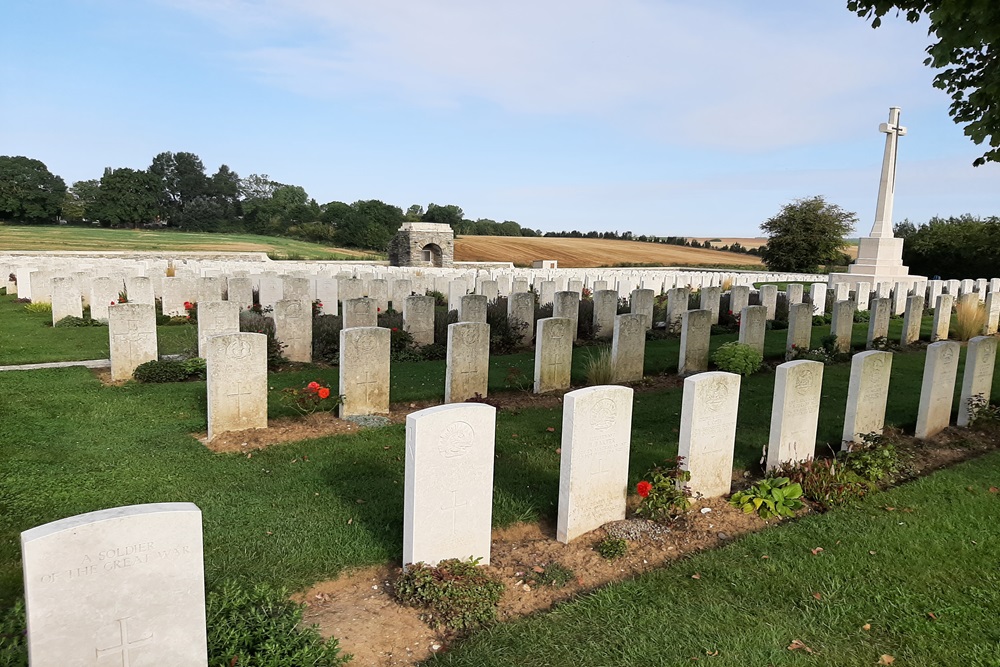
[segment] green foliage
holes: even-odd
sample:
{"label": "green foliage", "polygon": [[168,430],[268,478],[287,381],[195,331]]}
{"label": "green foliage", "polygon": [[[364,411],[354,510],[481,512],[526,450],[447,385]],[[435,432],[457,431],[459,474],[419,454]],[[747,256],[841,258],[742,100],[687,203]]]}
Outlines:
{"label": "green foliage", "polygon": [[637,487],[637,492],[644,498],[635,511],[636,515],[655,521],[672,522],[686,512],[690,507],[684,483],[690,481],[690,472],[679,469],[683,457],[676,457],[665,461],[663,465],[655,467],[647,473]]}
{"label": "green foliage", "polygon": [[162,383],[181,382],[193,379],[203,379],[205,373],[203,359],[200,370],[196,364],[189,364],[185,361],[171,360],[156,360],[146,362],[137,366],[133,373],[134,380],[145,383]]}
{"label": "green foliage", "polygon": [[59,216],[66,193],[66,185],[62,178],[53,175],[42,161],[21,156],[0,156],[0,219],[32,224],[43,223],[54,223]]}
{"label": "green foliage", "polygon": [[926,17],[929,21],[928,33],[937,37],[937,41],[926,48],[928,55],[923,64],[940,70],[933,80],[934,87],[944,90],[952,99],[949,112],[957,124],[965,124],[964,132],[977,144],[986,143],[991,147],[972,163],[977,167],[989,161],[1000,162],[1000,108],[997,103],[1000,86],[1000,50],[996,47],[1000,41],[1000,4],[985,0],[848,0],[847,8],[871,22],[873,28],[880,27],[882,17],[891,12],[904,13],[908,22],[915,23]]}
{"label": "green foliage", "polygon": [[982,275],[992,276],[1000,260],[1000,217],[981,218],[966,214],[956,217],[943,218],[933,217],[926,224],[915,225],[907,221],[896,226],[894,231],[898,237],[903,238],[903,260],[913,271],[929,276],[939,275],[944,279],[975,278]]}
{"label": "green foliage", "polygon": [[52,310],[52,304],[45,302],[31,302],[29,299],[23,309],[30,313],[46,313],[51,314]]}
{"label": "green foliage", "polygon": [[207,368],[206,359],[199,357],[191,357],[180,361],[183,370],[188,374],[189,379],[205,380],[207,376]]}
{"label": "green foliage", "polygon": [[342,326],[341,318],[337,315],[321,315],[313,318],[313,337],[312,341],[313,349],[312,355],[314,360],[334,364],[339,363],[339,355],[340,333]]}
{"label": "green foliage", "polygon": [[490,355],[505,355],[510,354],[522,347],[522,334],[529,324],[522,322],[511,321],[508,317],[506,298],[501,297],[487,304],[487,323],[490,327]]}
{"label": "green foliage", "polygon": [[107,326],[106,323],[96,320],[91,319],[88,317],[84,318],[72,316],[66,316],[58,321],[52,326],[56,327],[69,328],[99,326]]}
{"label": "green foliage", "polygon": [[628,542],[623,538],[619,538],[605,537],[595,546],[595,550],[604,558],[608,560],[615,560],[623,557],[627,554],[628,548]]}
{"label": "green foliage", "polygon": [[0,612],[0,663],[7,667],[28,667],[25,608],[23,599],[17,599],[13,605]]}
{"label": "green foliage", "polygon": [[[539,567],[529,574],[529,581],[536,585],[541,586],[543,585],[553,587],[560,588],[574,580],[575,574],[573,570],[559,563],[551,563],[543,568]],[[541,572],[537,571],[541,568]]]}
{"label": "green foliage", "polygon": [[100,180],[100,187],[90,215],[99,220],[102,226],[123,226],[134,227],[153,220],[157,214],[160,188],[157,177],[149,172],[127,168],[112,169],[108,168]]}
{"label": "green foliage", "polygon": [[286,346],[277,340],[275,324],[272,317],[250,310],[240,312],[240,332],[261,333],[267,335],[267,363],[269,371],[274,371],[287,362],[283,352]]}
{"label": "green foliage", "polygon": [[764,478],[757,484],[745,490],[734,493],[730,500],[730,504],[741,509],[748,514],[757,513],[762,519],[788,517],[794,517],[795,511],[804,507],[800,499],[804,492],[800,484],[791,482],[787,477]]}
{"label": "green foliage", "polygon": [[857,221],[856,214],[843,210],[839,206],[826,203],[822,195],[809,198],[796,200],[784,206],[779,214],[762,223],[761,228],[769,238],[767,245],[762,249],[761,257],[770,271],[815,272],[822,265],[843,263],[842,250],[844,239],[852,232]]}
{"label": "green foliage", "polygon": [[862,441],[853,443],[849,450],[838,455],[848,469],[870,482],[892,481],[903,468],[899,455],[894,445],[883,435],[877,432],[871,432],[860,436]]}
{"label": "green foliage", "polygon": [[396,596],[402,604],[426,608],[421,618],[437,629],[445,628],[462,633],[471,631],[494,622],[499,601],[505,586],[478,565],[479,559],[463,561],[455,559],[443,560],[435,567],[420,563],[409,565],[396,582],[394,588]]}
{"label": "green foliage", "polygon": [[970,426],[975,425],[979,427],[1000,423],[1000,406],[991,405],[988,399],[982,394],[976,394],[968,398],[968,403],[965,407],[968,413],[969,421]]}
{"label": "green foliage", "polygon": [[318,411],[331,412],[337,408],[343,402],[344,396],[332,393],[330,387],[326,387],[314,380],[303,387],[286,387],[280,391],[279,400],[283,406],[294,409],[302,414],[311,414]]}
{"label": "green foliage", "polygon": [[728,342],[718,348],[712,358],[713,361],[720,370],[739,374],[745,376],[751,375],[759,370],[763,361],[763,357],[760,351],[749,345],[736,342]]}
{"label": "green foliage", "polygon": [[802,491],[802,496],[825,509],[843,504],[851,500],[861,498],[872,490],[873,486],[837,459],[810,459],[802,462],[784,464],[772,472],[776,476],[788,478],[791,483],[800,484]]}
{"label": "green foliage", "polygon": [[239,585],[233,582],[226,582],[216,591],[209,592],[206,598],[209,664],[213,667],[228,667],[238,665],[242,667],[332,667],[348,663],[350,656],[341,654],[336,638],[323,640],[315,626],[303,626],[303,606],[287,599],[286,591],[259,584],[249,587]]}

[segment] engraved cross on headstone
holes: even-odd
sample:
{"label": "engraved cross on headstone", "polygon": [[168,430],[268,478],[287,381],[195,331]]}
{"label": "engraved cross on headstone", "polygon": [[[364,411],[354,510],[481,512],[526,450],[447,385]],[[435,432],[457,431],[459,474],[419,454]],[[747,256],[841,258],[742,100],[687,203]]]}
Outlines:
{"label": "engraved cross on headstone", "polygon": [[450,504],[444,505],[440,508],[444,512],[450,512],[451,516],[451,534],[454,535],[457,530],[457,515],[459,507],[465,507],[469,504],[467,500],[461,504],[457,503],[458,490],[451,490],[451,495]]}
{"label": "engraved cross on headstone", "polygon": [[128,618],[118,619],[119,631],[119,645],[102,649],[96,648],[96,659],[98,662],[103,658],[109,656],[113,656],[120,659],[121,667],[130,667],[130,651],[152,643],[153,632],[130,642],[128,636],[128,628],[127,624]]}
{"label": "engraved cross on headstone", "polygon": [[225,395],[228,397],[236,397],[237,411],[237,416],[239,419],[243,419],[242,405],[242,396],[252,396],[251,392],[245,387],[242,381],[237,380],[235,383],[235,391],[231,390]]}
{"label": "engraved cross on headstone", "polygon": [[890,107],[888,123],[880,123],[879,131],[887,134],[886,138],[879,191],[874,224],[869,237],[893,238],[892,223],[892,216],[896,167],[896,160],[898,137],[906,135],[907,129],[899,124],[900,112],[900,107]]}
{"label": "engraved cross on headstone", "polygon": [[371,377],[371,369],[366,368],[365,370],[364,381],[358,381],[357,384],[363,386],[365,391],[365,402],[370,404],[370,395],[372,391],[377,383],[377,380]]}

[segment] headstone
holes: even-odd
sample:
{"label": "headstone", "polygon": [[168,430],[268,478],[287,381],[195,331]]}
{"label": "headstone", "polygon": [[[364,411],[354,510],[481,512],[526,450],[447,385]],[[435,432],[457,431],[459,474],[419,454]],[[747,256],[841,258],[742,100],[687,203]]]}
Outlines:
{"label": "headstone", "polygon": [[667,296],[666,327],[668,331],[675,332],[679,332],[681,328],[683,315],[688,309],[689,293],[689,289],[684,287],[668,289]]}
{"label": "headstone", "polygon": [[722,288],[714,285],[709,287],[703,287],[700,291],[700,308],[710,310],[711,314],[711,324],[718,324],[719,320]]}
{"label": "headstone", "polygon": [[991,291],[986,294],[985,301],[985,305],[987,318],[982,335],[991,335],[997,333],[1000,328],[1000,292],[995,291]]}
{"label": "headstone", "polygon": [[579,295],[582,295],[583,285],[583,281],[579,279],[574,279],[572,278],[567,280],[567,291],[571,291],[575,292]]}
{"label": "headstone", "polygon": [[435,566],[440,560],[479,558],[484,565],[490,562],[496,410],[490,405],[464,403],[432,407],[409,414],[406,419],[403,560],[404,566],[419,562]]}
{"label": "headstone", "polygon": [[808,360],[794,360],[776,366],[766,468],[768,472],[786,462],[798,462],[813,458],[815,452],[819,411],[822,392],[822,380],[824,367],[821,362]]}
{"label": "headstone", "polygon": [[201,511],[192,503],[158,503],[106,509],[54,521],[20,533],[27,623],[26,639],[31,666],[94,665],[208,667]]}
{"label": "headstone", "polygon": [[344,301],[343,316],[343,328],[370,327],[377,326],[378,322],[378,313],[376,304],[373,299],[362,297],[363,298],[351,299]]}
{"label": "headstone", "polygon": [[299,301],[311,306],[314,299],[312,283],[308,278],[292,276],[282,276],[282,300],[289,301]]}
{"label": "headstone", "polygon": [[778,289],[776,285],[762,285],[760,288],[760,300],[761,304],[766,310],[766,319],[769,321],[774,320],[776,316],[777,296]]}
{"label": "headstone", "polygon": [[945,293],[938,296],[935,306],[933,319],[931,341],[947,340],[950,331],[950,327],[954,297],[950,294]]}
{"label": "headstone", "polygon": [[844,282],[833,285],[834,294],[833,298],[834,302],[845,301],[850,300],[850,283]]}
{"label": "headstone", "polygon": [[786,359],[791,359],[795,354],[795,350],[803,351],[811,349],[812,319],[812,304],[802,303],[798,303],[789,305],[788,328],[786,339]]}
{"label": "headstone", "polygon": [[297,299],[282,299],[275,304],[274,311],[275,333],[277,340],[286,346],[282,353],[288,360],[293,362],[312,363],[312,342],[313,337],[311,303]]}
{"label": "headstone", "polygon": [[249,277],[229,277],[227,280],[227,301],[237,304],[241,310],[248,310],[253,304],[253,293],[252,282]]}
{"label": "headstone", "polygon": [[387,312],[389,305],[389,290],[388,281],[384,279],[371,279],[368,284],[368,296],[375,301],[377,312]]}
{"label": "headstone", "polygon": [[615,324],[618,302],[618,293],[613,290],[601,290],[593,292],[593,322],[596,338],[607,339],[612,337]]}
{"label": "headstone", "polygon": [[921,294],[907,297],[903,327],[901,337],[901,344],[905,347],[919,341],[921,324],[924,307],[924,298]]}
{"label": "headstone", "polygon": [[991,395],[997,346],[997,338],[989,336],[978,336],[969,340],[967,348],[958,412],[957,425],[961,427],[968,426],[972,421],[970,413],[970,401],[974,399],[989,402]]}
{"label": "headstone", "polygon": [[446,378],[445,385],[445,403],[462,402],[480,395],[482,397],[487,397],[489,358],[490,326],[484,323],[463,322],[448,325]]}
{"label": "headstone", "polygon": [[892,353],[872,350],[857,354],[852,357],[851,369],[844,426],[842,438],[843,442],[842,449],[848,449],[851,444],[860,441],[862,435],[874,432],[881,434],[884,426],[884,420],[892,362]]}
{"label": "headstone", "polygon": [[871,297],[871,284],[868,282],[862,281],[857,284],[856,294],[857,310],[860,311],[868,311]]}
{"label": "headstone", "polygon": [[434,340],[435,298],[428,296],[409,296],[404,299],[402,309],[404,330],[410,333],[415,344],[421,346],[433,344]]}
{"label": "headstone", "polygon": [[195,301],[199,303],[203,301],[223,301],[223,296],[224,284],[222,279],[218,277],[200,277],[196,279],[196,297]]}
{"label": "headstone", "polygon": [[512,292],[508,298],[508,319],[512,326],[520,326],[521,345],[529,345],[534,335],[534,294],[530,292]]}
{"label": "headstone", "polygon": [[468,293],[468,287],[464,280],[460,279],[455,279],[450,281],[447,294],[448,306],[449,311],[458,310],[461,298]]}
{"label": "headstone", "polygon": [[633,389],[619,386],[594,386],[570,392],[564,395],[560,464],[557,541],[566,543],[609,522],[625,519],[631,432]]}
{"label": "headstone", "polygon": [[931,308],[937,303],[937,299],[943,292],[943,281],[939,280],[929,280],[927,284],[926,296],[927,300],[926,302]]}
{"label": "headstone", "polygon": [[740,383],[740,375],[723,372],[707,372],[685,378],[683,391],[678,454],[682,458],[681,469],[689,471],[692,478],[685,484],[691,494],[711,498],[730,494],[731,487]]}
{"label": "headstone", "polygon": [[763,354],[764,348],[766,325],[766,308],[763,306],[748,306],[743,309],[740,319],[739,333],[738,342],[749,345]]}
{"label": "headstone", "polygon": [[631,292],[630,305],[630,310],[632,314],[637,314],[642,315],[643,320],[643,324],[646,330],[652,329],[653,325],[654,298],[655,296],[654,291],[650,289],[636,289]]}
{"label": "headstone", "polygon": [[855,303],[848,300],[846,301],[836,301],[833,306],[831,320],[831,334],[837,337],[833,348],[840,353],[846,353],[851,351],[852,336],[853,330],[853,320],[855,309]]}
{"label": "headstone", "polygon": [[[596,295],[596,292],[603,291],[608,289],[608,280],[595,280],[591,283],[592,291],[592,295]],[[617,294],[616,297],[617,300]]]}
{"label": "headstone", "polygon": [[111,369],[111,376],[114,381],[131,379],[135,368],[145,362],[158,360],[155,312],[154,306],[149,304],[125,303],[109,307],[109,316],[108,320]]}
{"label": "headstone", "polygon": [[523,278],[514,278],[512,285],[512,293],[522,293],[529,292],[529,284],[527,279]]}
{"label": "headstone", "polygon": [[30,298],[33,303],[51,303],[52,289],[52,280],[54,273],[50,271],[40,271],[36,270],[31,272],[30,289],[31,289]]}
{"label": "headstone", "polygon": [[198,355],[203,358],[207,352],[208,339],[212,336],[218,335],[240,333],[239,323],[240,305],[233,301],[204,301],[197,304],[198,316],[197,320],[198,338]]}
{"label": "headstone", "polygon": [[[342,304],[350,300],[359,299],[364,297],[364,285],[362,280],[351,277],[338,277],[338,296]],[[359,325],[362,326],[369,326],[367,325]]]}
{"label": "headstone", "polygon": [[813,316],[824,316],[826,313],[826,305],[827,285],[823,283],[812,283],[810,291],[810,300],[813,306]]}
{"label": "headstone", "polygon": [[580,296],[576,292],[568,291],[561,291],[555,293],[553,305],[553,317],[560,318],[567,318],[571,320],[571,332],[572,340],[576,340],[578,327]]}
{"label": "headstone", "polygon": [[925,439],[933,436],[949,426],[951,416],[960,351],[959,343],[952,341],[938,341],[927,346],[921,387],[915,437],[919,439]]}
{"label": "headstone", "polygon": [[480,293],[485,296],[488,302],[494,302],[499,296],[499,285],[497,281],[493,280],[483,280],[480,286]]}
{"label": "headstone", "polygon": [[339,363],[339,391],[344,398],[337,411],[340,418],[356,415],[388,414],[389,409],[391,333],[389,329],[377,327],[361,327],[340,330]]}
{"label": "headstone", "polygon": [[908,290],[907,283],[896,282],[894,285],[891,297],[891,315],[900,315],[904,313],[906,309],[906,300],[908,296]]}
{"label": "headstone", "polygon": [[408,279],[397,278],[392,281],[392,289],[391,298],[393,310],[399,312],[403,311],[405,300],[410,296],[413,291],[413,282]]}
{"label": "headstone", "polygon": [[678,373],[682,375],[708,370],[711,327],[711,311],[699,309],[683,312],[682,319]]}
{"label": "headstone", "polygon": [[486,296],[477,294],[469,294],[461,297],[459,302],[458,317],[458,322],[478,322],[485,323],[487,320],[487,313],[488,301]]}
{"label": "headstone", "polygon": [[891,303],[889,299],[883,298],[872,299],[870,306],[870,317],[866,345],[867,349],[871,349],[875,346],[878,339],[885,339],[888,335],[890,316]]}
{"label": "headstone", "polygon": [[267,335],[254,333],[240,333],[216,336],[209,339],[206,356],[208,409],[208,441],[223,432],[267,428]]}
{"label": "headstone", "polygon": [[91,299],[90,297],[91,310],[90,314],[92,319],[105,322],[108,322],[108,308],[112,303],[116,303],[119,295],[114,280],[107,277],[99,277],[92,280],[91,287]]}
{"label": "headstone", "polygon": [[571,333],[572,321],[567,318],[553,318],[538,319],[535,341],[534,376],[534,394],[566,389],[570,386],[571,377],[573,341]]}
{"label": "headstone", "polygon": [[646,332],[644,316],[636,313],[615,316],[615,320],[612,343],[612,362],[614,383],[637,382],[642,380],[644,371],[644,356],[646,337]]}
{"label": "headstone", "polygon": [[146,303],[151,305],[155,304],[155,296],[152,281],[149,277],[143,276],[131,276],[126,279],[125,285],[128,301],[136,303]]}
{"label": "headstone", "polygon": [[801,283],[789,283],[786,288],[786,294],[789,305],[798,304],[802,303],[804,287]]}
{"label": "headstone", "polygon": [[730,302],[729,306],[730,314],[736,317],[740,317],[743,309],[749,305],[750,287],[745,285],[733,285],[730,290]]}
{"label": "headstone", "polygon": [[52,279],[52,324],[54,325],[60,320],[66,317],[82,318],[83,312],[81,296],[77,282],[74,278],[56,277]]}

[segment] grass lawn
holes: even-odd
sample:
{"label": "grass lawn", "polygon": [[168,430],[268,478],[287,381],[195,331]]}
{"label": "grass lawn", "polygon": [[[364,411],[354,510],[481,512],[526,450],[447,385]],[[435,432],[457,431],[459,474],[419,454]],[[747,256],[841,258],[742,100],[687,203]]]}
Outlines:
{"label": "grass lawn", "polygon": [[[0,373],[0,608],[22,594],[19,531],[59,518],[109,507],[149,502],[192,501],[203,510],[206,576],[210,589],[229,579],[299,588],[352,567],[384,563],[401,558],[404,428],[399,426],[276,446],[252,455],[215,455],[189,435],[206,428],[205,383],[104,386],[85,368]],[[948,486],[927,509],[941,508],[952,518],[896,529],[874,508],[859,518],[820,517],[740,542],[700,568],[702,581],[691,582],[685,565],[606,591],[544,619],[492,631],[446,659],[462,664],[511,664],[530,649],[554,651],[530,664],[640,664],[667,664],[657,641],[674,641],[683,659],[719,649],[723,658],[759,645],[755,660],[719,664],[789,664],[808,659],[817,664],[855,664],[854,644],[875,649],[856,629],[866,621],[893,651],[911,632],[906,622],[925,582],[935,592],[949,581],[944,570],[953,563],[965,594],[995,615],[997,587],[983,572],[990,567],[996,576],[996,515],[975,550],[965,542],[966,522],[986,511]],[[498,414],[493,518],[495,526],[554,517],[557,508],[561,409],[540,407],[506,411]],[[0,355],[19,354],[17,364],[38,361],[53,353],[91,358],[106,341],[107,329],[52,329],[6,297],[0,297]],[[630,462],[632,484],[659,460],[676,454],[681,400],[680,387],[636,393]],[[764,371],[742,381],[735,467],[758,472],[761,446],[766,443],[774,376]],[[911,428],[915,420],[924,353],[916,351],[895,354],[886,422]],[[392,364],[392,401],[441,398],[445,362]],[[818,439],[839,445],[850,365],[826,366]],[[313,379],[336,383],[337,369],[313,367],[271,375],[270,417],[288,414],[276,400],[279,389]],[[948,557],[928,545],[912,561],[936,567],[932,576],[893,570],[909,537],[929,539],[941,531]],[[531,378],[531,353],[491,358],[491,393],[510,389],[512,368]],[[648,342],[646,368],[651,375],[677,368],[678,342],[670,339]],[[976,619],[973,607],[943,590],[930,612],[952,615],[968,629]],[[473,656],[483,642],[521,633],[532,646],[496,647],[490,662]],[[924,645],[959,646],[953,625],[930,624]],[[594,619],[590,631],[569,628],[565,637],[544,638],[550,624],[563,619]],[[887,545],[869,547],[885,556],[866,560],[850,550],[865,548],[864,531],[882,532]],[[786,331],[769,331],[766,344],[769,357],[782,355]],[[809,658],[783,650],[796,637],[823,653]],[[825,546],[824,560],[798,558],[802,544]],[[997,638],[981,628],[964,643],[984,646]],[[574,381],[581,381],[585,348],[574,355]],[[800,579],[823,593],[823,604],[813,604]],[[186,327],[162,327],[164,337],[181,337]],[[821,634],[824,627],[845,628],[843,637]],[[864,341],[865,324],[855,326],[855,342]],[[828,327],[815,327],[814,342],[828,333]],[[713,348],[736,336],[713,336]],[[858,591],[870,591],[868,603],[856,600]],[[854,581],[872,567],[871,581]],[[898,337],[901,320],[892,320],[893,336]],[[732,551],[768,539],[750,551]],[[844,659],[824,662],[827,651]],[[770,554],[772,560],[760,562],[757,552]],[[971,465],[968,475],[988,474]],[[924,521],[923,508],[911,517]],[[917,499],[891,502],[917,505]]]}
{"label": "grass lawn", "polygon": [[244,234],[205,233],[147,230],[109,229],[92,226],[19,226],[0,224],[0,247],[14,251],[49,251],[58,250],[81,251],[151,251],[174,252],[197,251],[232,252],[265,252],[273,259],[330,260],[376,260],[384,257],[378,253],[327,247],[317,244],[286,238]]}

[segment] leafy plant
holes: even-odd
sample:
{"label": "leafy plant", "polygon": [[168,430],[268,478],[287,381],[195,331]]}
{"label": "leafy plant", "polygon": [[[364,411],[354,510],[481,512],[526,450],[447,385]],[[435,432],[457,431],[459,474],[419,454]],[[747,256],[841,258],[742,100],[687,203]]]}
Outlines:
{"label": "leafy plant", "polygon": [[205,380],[207,375],[207,368],[206,359],[196,356],[181,360],[181,364],[189,379]]}
{"label": "leafy plant", "polygon": [[968,412],[969,420],[969,425],[976,424],[981,426],[986,423],[995,423],[1000,421],[1000,407],[991,405],[989,401],[984,395],[980,393],[969,397],[966,408]]}
{"label": "leafy plant", "polygon": [[724,344],[717,349],[712,359],[716,366],[721,370],[748,376],[760,369],[763,361],[763,357],[760,351],[749,345],[737,342],[730,342]]}
{"label": "leafy plant", "polygon": [[339,364],[339,338],[342,325],[342,320],[339,315],[321,315],[313,319],[313,336],[312,340],[313,348],[313,360],[321,360],[331,364]]}
{"label": "leafy plant", "polygon": [[878,432],[870,432],[860,436],[861,442],[852,443],[850,449],[837,455],[843,460],[846,467],[861,477],[872,482],[878,482],[895,476],[903,467],[898,453],[894,445]]}
{"label": "leafy plant", "polygon": [[628,550],[628,542],[623,538],[618,538],[606,537],[595,545],[595,550],[604,558],[608,560],[615,560],[625,556]]}
{"label": "leafy plant", "polygon": [[793,517],[796,511],[804,506],[800,499],[803,494],[802,486],[797,483],[791,483],[787,477],[764,478],[757,484],[743,491],[738,491],[733,494],[729,503],[740,508],[747,514],[757,513],[760,517],[766,519],[770,518]]}
{"label": "leafy plant", "polygon": [[249,310],[240,312],[240,332],[261,333],[267,335],[267,366],[269,371],[275,371],[288,360],[282,355],[286,345],[277,340],[274,321],[271,317],[257,313]]}
{"label": "leafy plant", "polygon": [[670,522],[675,520],[689,509],[688,490],[682,485],[690,480],[690,473],[679,468],[684,457],[676,457],[665,461],[663,465],[651,469],[637,485],[637,493],[642,497],[642,501],[636,509],[635,514],[655,521]]}
{"label": "leafy plant", "polygon": [[99,326],[106,326],[106,324],[98,320],[94,320],[89,318],[84,318],[72,316],[65,316],[52,326],[60,328],[73,328]]}
{"label": "leafy plant", "polygon": [[292,408],[303,414],[311,414],[319,410],[326,411],[331,411],[343,402],[343,395],[332,395],[329,387],[325,387],[316,381],[311,381],[302,389],[292,387],[282,388],[279,399],[281,404],[286,407]]}
{"label": "leafy plant", "polygon": [[575,579],[575,574],[573,570],[559,563],[553,563],[543,568],[536,568],[531,574],[530,579],[536,585],[545,585],[559,588],[564,586]]}
{"label": "leafy plant", "polygon": [[27,667],[28,661],[26,634],[26,627],[25,608],[23,599],[17,599],[13,605],[0,613],[0,663],[14,667]]}
{"label": "leafy plant", "polygon": [[507,308],[507,300],[501,297],[487,304],[487,323],[490,327],[490,355],[503,355],[510,354],[522,347],[522,336],[528,324],[524,322],[513,321],[508,317]]}
{"label": "leafy plant", "polygon": [[27,312],[34,313],[52,313],[52,304],[43,302],[31,302],[30,300],[26,300],[26,304],[24,307]]}
{"label": "leafy plant", "polygon": [[297,604],[287,599],[286,591],[262,585],[246,588],[227,581],[220,589],[208,593],[206,600],[209,664],[218,666],[295,667],[306,665],[313,667],[332,667],[347,663],[352,656],[342,654],[336,638],[323,640],[315,626],[302,626],[304,605]]}
{"label": "leafy plant", "polygon": [[478,565],[480,559],[461,560],[451,559],[442,561],[435,567],[420,563],[409,565],[396,582],[394,588],[395,594],[401,603],[412,606],[426,608],[420,618],[437,629],[447,628],[457,632],[467,632],[496,621],[497,606],[505,586]]}
{"label": "leafy plant", "polygon": [[802,489],[802,497],[815,503],[822,508],[827,509],[864,496],[872,489],[872,484],[859,476],[840,461],[835,459],[811,459],[801,462],[785,463],[774,471],[775,476],[787,477],[791,483],[799,484]]}
{"label": "leafy plant", "polygon": [[174,360],[153,360],[141,364],[134,369],[133,376],[135,380],[145,383],[160,383],[181,382],[192,379],[192,374],[186,366],[184,361]]}

